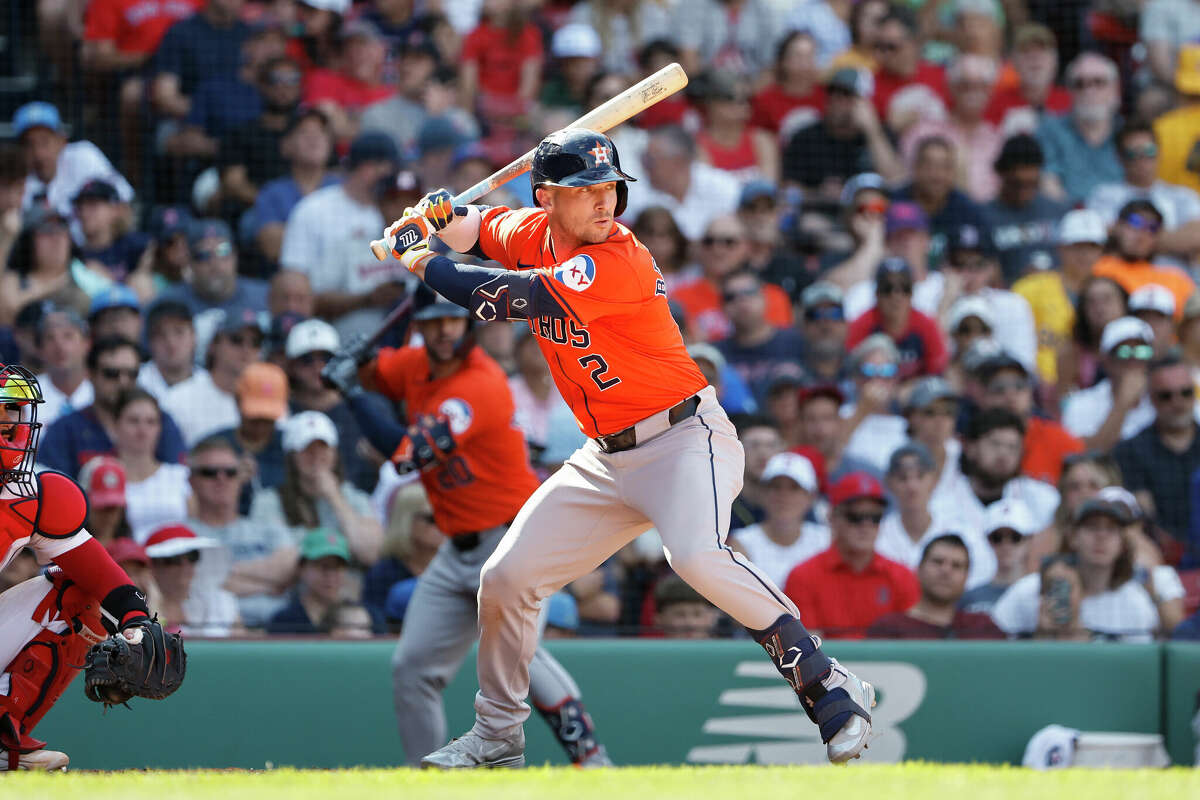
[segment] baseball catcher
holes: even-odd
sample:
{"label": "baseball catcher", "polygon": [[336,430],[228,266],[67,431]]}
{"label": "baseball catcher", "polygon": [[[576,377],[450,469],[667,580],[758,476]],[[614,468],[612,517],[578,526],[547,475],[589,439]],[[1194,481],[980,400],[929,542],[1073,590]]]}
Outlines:
{"label": "baseball catcher", "polygon": [[179,637],[166,635],[156,620],[150,618],[145,598],[102,546],[83,529],[88,504],[81,488],[67,476],[51,471],[35,473],[34,466],[40,429],[37,412],[43,398],[36,378],[19,365],[0,366],[0,570],[24,547],[32,548],[40,563],[53,562],[52,568],[0,594],[0,686],[0,769],[65,770],[70,760],[65,753],[44,749],[45,743],[32,737],[31,731],[63,693],[83,664],[87,668],[86,695],[105,704],[121,703],[134,696],[163,698],[181,685],[186,659]]}

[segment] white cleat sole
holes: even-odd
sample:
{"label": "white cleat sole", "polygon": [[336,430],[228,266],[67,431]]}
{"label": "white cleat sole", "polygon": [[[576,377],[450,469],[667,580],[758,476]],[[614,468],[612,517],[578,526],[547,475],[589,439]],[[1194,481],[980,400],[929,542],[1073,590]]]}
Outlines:
{"label": "white cleat sole", "polygon": [[525,758],[523,754],[522,755],[505,758],[490,763],[459,767],[455,766],[446,766],[424,760],[421,764],[421,769],[431,769],[443,771],[450,771],[464,769],[517,769],[524,768],[525,764]]}
{"label": "white cleat sole", "polygon": [[[861,757],[862,751],[868,748],[872,728],[870,724],[860,717],[855,717],[856,720],[862,720],[865,724],[865,730],[853,744],[846,748],[836,751],[828,751],[828,756],[831,763],[844,765],[850,761]],[[868,710],[876,706],[876,695],[873,685],[866,681],[860,681],[863,693],[864,706]]]}

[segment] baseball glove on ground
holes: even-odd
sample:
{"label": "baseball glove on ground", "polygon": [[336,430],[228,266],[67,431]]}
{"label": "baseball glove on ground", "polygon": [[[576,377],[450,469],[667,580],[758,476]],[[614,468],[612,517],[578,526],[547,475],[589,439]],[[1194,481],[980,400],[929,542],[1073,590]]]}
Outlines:
{"label": "baseball glove on ground", "polygon": [[85,659],[85,693],[89,699],[109,706],[124,703],[135,696],[151,699],[163,699],[173,693],[182,684],[186,669],[186,658],[181,635],[165,633],[157,618],[135,622],[121,632],[91,647]]}

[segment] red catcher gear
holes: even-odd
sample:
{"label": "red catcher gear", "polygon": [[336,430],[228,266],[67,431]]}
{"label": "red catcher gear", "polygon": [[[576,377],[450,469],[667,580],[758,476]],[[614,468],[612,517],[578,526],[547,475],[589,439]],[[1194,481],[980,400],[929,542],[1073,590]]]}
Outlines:
{"label": "red catcher gear", "polygon": [[38,440],[42,425],[37,420],[37,406],[45,401],[35,376],[18,365],[0,365],[0,482],[18,495],[35,496],[34,467]]}
{"label": "red catcher gear", "polygon": [[44,577],[31,580],[48,580],[54,585],[32,613],[33,620],[60,620],[67,623],[67,629],[60,634],[45,629],[28,642],[4,671],[10,675],[9,695],[0,695],[0,744],[8,753],[9,769],[16,770],[20,754],[40,749],[46,744],[34,738],[29,734],[71,683],[91,646],[105,639],[106,635],[101,619],[99,602],[89,597],[59,570],[51,569]]}

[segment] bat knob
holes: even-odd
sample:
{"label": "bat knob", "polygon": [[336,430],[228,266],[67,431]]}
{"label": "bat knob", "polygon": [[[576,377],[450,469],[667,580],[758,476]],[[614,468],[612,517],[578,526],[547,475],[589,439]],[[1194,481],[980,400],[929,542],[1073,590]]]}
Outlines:
{"label": "bat knob", "polygon": [[390,253],[390,248],[385,240],[375,240],[370,243],[370,248],[372,252],[379,261],[383,261],[387,259]]}

